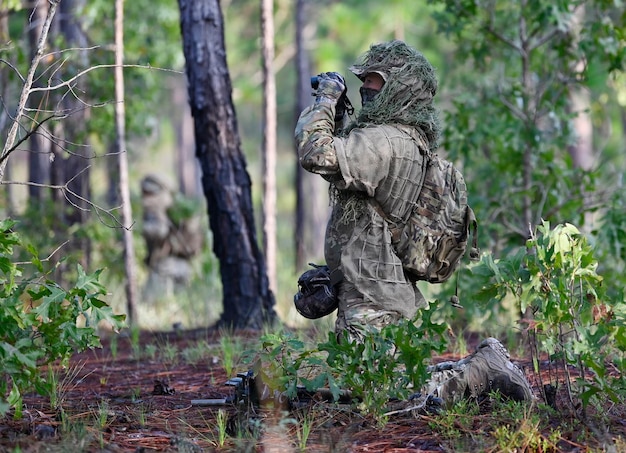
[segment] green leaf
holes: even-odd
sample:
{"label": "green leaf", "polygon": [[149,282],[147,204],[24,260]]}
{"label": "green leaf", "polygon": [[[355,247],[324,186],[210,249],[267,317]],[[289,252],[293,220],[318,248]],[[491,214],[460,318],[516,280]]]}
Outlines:
{"label": "green leaf", "polygon": [[103,285],[99,281],[99,277],[103,270],[100,269],[91,274],[86,274],[84,270],[80,264],[77,265],[78,279],[76,283],[75,288],[81,291],[86,294],[106,294],[106,290]]}
{"label": "green leaf", "polygon": [[60,288],[56,287],[48,287],[49,295],[44,296],[41,304],[33,309],[34,313],[41,317],[43,322],[47,322],[50,321],[50,312],[52,309],[55,314],[57,312],[58,306],[64,302],[67,293]]}
{"label": "green leaf", "polygon": [[38,253],[35,247],[31,244],[26,244],[26,248],[30,255],[31,264],[33,264],[38,272],[42,273],[44,272],[43,268],[43,264],[39,258]]}
{"label": "green leaf", "polygon": [[7,402],[8,402],[10,406],[16,406],[17,404],[21,404],[21,394],[17,385],[14,383],[10,392],[7,398]]}
{"label": "green leaf", "polygon": [[0,416],[5,416],[11,407],[11,406],[7,401],[6,403],[2,396],[0,396]]}

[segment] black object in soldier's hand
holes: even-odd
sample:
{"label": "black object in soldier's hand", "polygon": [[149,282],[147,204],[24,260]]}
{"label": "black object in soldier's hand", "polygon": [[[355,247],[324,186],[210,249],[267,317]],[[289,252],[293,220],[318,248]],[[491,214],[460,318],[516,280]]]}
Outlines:
{"label": "black object in soldier's hand", "polygon": [[345,87],[345,81],[344,77],[340,74],[336,72],[328,72],[322,73],[311,77],[310,82],[313,89],[317,90],[319,87],[320,80],[323,78],[333,79],[341,82]]}
{"label": "black object in soldier's hand", "polygon": [[[346,111],[350,115],[354,114],[354,109],[351,102],[347,96],[347,85],[337,103],[336,121],[340,120]],[[319,74],[315,76],[311,76],[310,81],[311,88],[316,91],[319,87],[320,78]],[[343,81],[343,78],[340,74],[336,73]],[[316,96],[315,92],[311,95]]]}

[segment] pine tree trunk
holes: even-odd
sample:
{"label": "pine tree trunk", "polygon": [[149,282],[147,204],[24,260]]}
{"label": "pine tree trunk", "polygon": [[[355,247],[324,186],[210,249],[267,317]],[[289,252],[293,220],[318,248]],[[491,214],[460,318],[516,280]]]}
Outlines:
{"label": "pine tree trunk", "polygon": [[237,121],[232,100],[232,88],[226,61],[222,13],[218,0],[179,0],[181,16],[181,28],[189,91],[189,100],[195,128],[196,155],[201,166],[203,191],[207,200],[209,219],[214,239],[213,248],[219,260],[223,290],[223,312],[219,324],[227,327],[260,329],[264,322],[270,322],[275,319],[273,294],[269,287],[264,258],[257,242],[251,193],[251,183],[237,130]]}
{"label": "pine tree trunk", "polygon": [[262,0],[261,9],[261,21],[262,37],[261,41],[263,61],[264,112],[263,117],[263,177],[264,183],[263,214],[264,249],[270,288],[276,293],[277,285],[276,266],[277,262],[276,225],[276,148],[277,140],[276,136],[277,130],[276,95],[275,77],[273,68],[274,52],[274,41],[273,0]]}
{"label": "pine tree trunk", "polygon": [[[92,199],[90,179],[91,165],[90,157],[93,152],[89,145],[86,130],[86,125],[89,120],[90,111],[84,99],[80,99],[60,93],[64,97],[60,103],[63,112],[69,115],[67,121],[57,122],[58,126],[63,128],[62,152],[63,158],[56,163],[62,166],[63,182],[69,189],[66,195],[67,199],[63,196],[60,203],[64,205],[60,210],[65,213],[63,221],[65,225],[84,225],[89,219],[91,211],[87,201]],[[82,8],[85,0],[63,0],[60,4],[60,8],[58,17],[60,28],[60,33],[68,47],[76,49],[85,49],[88,45],[87,37],[82,29],[81,22],[82,18],[78,13]],[[83,267],[89,268],[91,259],[91,245],[89,239],[82,236],[71,238],[70,249],[80,251],[77,255]],[[67,78],[72,77],[81,68],[89,68],[89,58],[86,50],[78,50],[74,52],[76,59],[65,70],[59,73]],[[89,91],[84,80],[80,79],[73,88],[77,93],[88,93]]]}
{"label": "pine tree trunk", "polygon": [[133,238],[130,228],[132,224],[132,215],[128,174],[128,164],[126,144],[124,94],[123,58],[124,52],[123,35],[124,13],[124,0],[116,0],[115,5],[115,112],[116,144],[116,150],[118,154],[119,172],[119,185],[122,202],[122,223],[128,227],[123,229],[124,259],[126,282],[127,311],[131,325],[137,322],[136,297],[137,292],[135,275],[136,267]]}

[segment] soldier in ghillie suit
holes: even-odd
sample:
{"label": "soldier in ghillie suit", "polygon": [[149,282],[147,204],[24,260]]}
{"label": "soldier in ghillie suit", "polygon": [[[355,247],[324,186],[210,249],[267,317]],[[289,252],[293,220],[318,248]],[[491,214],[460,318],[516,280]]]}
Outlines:
{"label": "soldier in ghillie suit", "polygon": [[338,73],[320,74],[315,103],[301,114],[295,131],[301,166],[308,171],[320,174],[330,182],[333,208],[326,232],[325,256],[330,272],[343,277],[336,287],[338,294],[337,333],[345,333],[357,339],[366,325],[380,328],[404,318],[412,318],[425,303],[424,297],[406,273],[393,247],[389,223],[380,215],[376,205],[381,207],[391,220],[400,220],[399,214],[417,198],[425,156],[438,147],[441,128],[438,114],[432,103],[438,87],[434,69],[423,55],[399,40],[372,46],[360,63],[350,68],[363,82],[361,89],[362,107],[355,121],[347,125],[346,114],[338,118],[335,105],[346,88],[343,79]]}
{"label": "soldier in ghillie suit", "polygon": [[174,193],[162,179],[155,175],[147,175],[141,183],[143,216],[142,227],[142,234],[146,242],[147,254],[145,261],[149,269],[149,274],[144,293],[144,299],[149,302],[159,297],[171,295],[177,290],[186,286],[192,274],[191,259],[202,250],[203,242],[203,236],[200,218],[197,214],[195,204],[190,200]]}
{"label": "soldier in ghillie suit", "polygon": [[[299,293],[295,300],[299,312],[310,318],[322,317],[337,308],[336,333],[358,342],[371,326],[378,330],[403,318],[412,319],[426,302],[393,248],[392,229],[419,195],[426,160],[438,149],[441,130],[440,118],[433,102],[437,89],[435,71],[424,55],[398,40],[372,46],[350,70],[364,83],[360,89],[362,107],[355,120],[348,123],[345,99],[346,86],[343,77],[337,73],[318,74],[314,104],[301,113],[295,133],[300,163],[305,170],[319,174],[329,182],[333,207],[326,234],[325,253],[327,267],[312,270],[299,287],[322,288],[329,297],[319,304],[311,303]],[[516,399],[530,400],[531,392],[522,372],[509,361],[507,352],[497,340],[489,339],[482,343],[476,352],[463,361],[433,369],[433,379],[428,383],[427,393],[450,402],[460,397],[476,396],[497,388]],[[494,371],[483,363],[496,367]],[[319,285],[325,278],[326,286]]]}

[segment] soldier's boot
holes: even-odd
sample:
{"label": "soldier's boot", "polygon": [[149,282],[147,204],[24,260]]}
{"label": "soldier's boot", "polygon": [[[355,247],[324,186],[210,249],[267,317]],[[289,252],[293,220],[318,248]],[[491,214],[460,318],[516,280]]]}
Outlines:
{"label": "soldier's boot", "polygon": [[431,393],[443,400],[446,406],[450,406],[462,399],[478,399],[487,395],[493,391],[497,391],[505,397],[518,401],[529,401],[533,399],[533,394],[529,384],[522,370],[510,361],[510,355],[504,346],[495,338],[487,338],[481,342],[474,353],[457,362],[447,362],[431,367],[431,378],[425,389],[426,393]]}
{"label": "soldier's boot", "polygon": [[487,338],[481,342],[467,364],[465,370],[465,377],[467,381],[467,388],[472,398],[478,398],[496,390],[505,397],[517,401],[529,401],[533,399],[533,393],[523,371],[510,360],[510,355],[504,346],[495,338]]}

